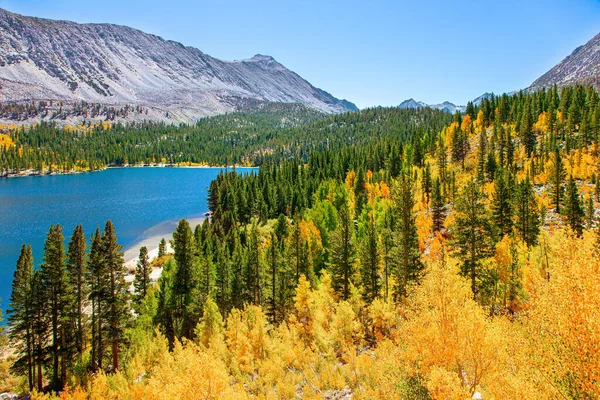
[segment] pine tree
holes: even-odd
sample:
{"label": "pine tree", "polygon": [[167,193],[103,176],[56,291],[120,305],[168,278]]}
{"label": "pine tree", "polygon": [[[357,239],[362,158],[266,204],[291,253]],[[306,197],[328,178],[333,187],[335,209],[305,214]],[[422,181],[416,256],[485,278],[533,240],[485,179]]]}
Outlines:
{"label": "pine tree", "polygon": [[107,280],[107,271],[104,259],[102,236],[98,228],[97,228],[91,239],[91,245],[88,264],[87,280],[90,284],[90,298],[92,307],[91,320],[91,339],[92,343],[91,354],[92,370],[95,371],[103,368],[104,348],[105,342],[103,339],[103,333],[105,325]]}
{"label": "pine tree", "polygon": [[216,252],[216,294],[215,299],[218,305],[222,315],[226,318],[229,311],[232,306],[232,295],[231,290],[232,276],[232,257],[230,253],[228,253],[227,247],[223,245],[217,245]]}
{"label": "pine tree", "polygon": [[8,312],[8,321],[10,326],[9,333],[10,340],[18,347],[18,358],[11,369],[18,373],[27,375],[30,391],[34,388],[35,383],[34,376],[34,340],[33,325],[34,311],[32,308],[32,295],[31,288],[33,276],[33,258],[31,246],[23,244],[17,263],[12,284],[12,290]]}
{"label": "pine tree", "polygon": [[593,195],[592,197],[591,195],[587,197],[586,206],[586,225],[588,229],[593,229],[595,218],[595,211]]}
{"label": "pine tree", "polygon": [[118,244],[114,226],[110,220],[106,223],[102,238],[102,249],[107,276],[107,286],[105,302],[107,306],[106,310],[108,341],[112,350],[112,367],[113,371],[119,370],[119,347],[125,342],[125,330],[129,323],[130,317],[130,313],[128,307],[129,294],[128,285],[125,280],[127,273],[123,259],[122,246]]}
{"label": "pine tree", "polygon": [[476,183],[473,181],[467,184],[458,198],[455,207],[457,214],[453,230],[454,237],[453,244],[456,250],[457,255],[463,262],[462,269],[462,273],[470,278],[471,282],[471,288],[475,296],[478,292],[477,280],[481,272],[481,261],[486,257],[492,254],[493,247],[491,227],[484,203],[482,201],[482,195],[480,190]]}
{"label": "pine tree", "polygon": [[365,184],[365,174],[362,168],[359,168],[356,175],[356,180],[354,189],[355,199],[355,214],[357,218],[361,213],[363,208],[366,204],[367,200],[367,196]]}
{"label": "pine tree", "polygon": [[51,367],[52,372],[51,387],[56,391],[61,390],[66,382],[67,369],[70,363],[69,356],[69,343],[68,339],[70,316],[72,308],[73,297],[65,260],[64,236],[61,225],[52,225],[48,233],[44,249],[44,261],[41,267],[43,282],[48,294],[47,304],[51,320],[51,326],[52,338],[49,352],[53,361]]}
{"label": "pine tree", "polygon": [[437,146],[436,154],[436,158],[438,167],[440,183],[443,185],[445,185],[447,181],[447,149],[444,143],[442,135],[440,135]]}
{"label": "pine tree", "polygon": [[289,244],[287,248],[290,261],[295,270],[295,276],[294,287],[299,280],[300,275],[305,275],[306,278],[314,287],[315,283],[315,279],[313,266],[311,262],[307,240],[302,234],[301,223],[302,219],[298,216],[295,217],[291,233],[289,240]]}
{"label": "pine tree", "polygon": [[169,344],[169,348],[172,349],[176,339],[175,324],[173,313],[174,305],[175,301],[173,292],[174,282],[174,276],[176,267],[175,262],[171,259],[166,262],[158,282],[157,305],[157,311],[154,320],[155,324],[159,325]]}
{"label": "pine tree", "polygon": [[562,213],[565,219],[566,224],[575,232],[577,236],[581,236],[583,232],[585,214],[579,192],[576,184],[571,175],[567,185],[564,206]]}
{"label": "pine tree", "polygon": [[516,185],[515,196],[515,207],[516,219],[515,226],[520,237],[528,246],[533,246],[537,243],[541,225],[540,214],[538,211],[538,206],[532,186],[528,177],[524,180]]}
{"label": "pine tree", "polygon": [[249,296],[248,301],[252,304],[257,305],[261,305],[263,300],[262,291],[262,283],[263,275],[260,250],[260,241],[258,227],[255,222],[252,227],[249,237],[248,244],[248,250],[245,285]]}
{"label": "pine tree", "polygon": [[277,302],[278,296],[278,281],[280,277],[280,272],[281,256],[279,250],[280,249],[277,237],[274,231],[272,231],[270,237],[269,245],[267,251],[267,261],[269,272],[269,289],[270,293],[269,298],[269,309],[268,311],[271,322],[274,323],[278,322],[278,306]]}
{"label": "pine tree", "polygon": [[413,211],[414,203],[414,196],[413,183],[407,173],[401,176],[399,183],[399,192],[395,197],[395,208],[397,212],[395,239],[395,245],[393,250],[396,265],[394,267],[396,278],[395,298],[406,295],[406,287],[409,283],[417,280],[423,267],[420,261],[420,250],[418,240],[417,230],[415,222],[416,217]]}
{"label": "pine tree", "polygon": [[380,265],[380,251],[378,241],[377,227],[375,221],[374,209],[369,207],[364,209],[361,215],[359,225],[359,233],[361,233],[361,238],[359,242],[360,266],[360,273],[364,298],[369,303],[376,299],[380,294],[382,283],[379,269]]}
{"label": "pine tree", "polygon": [[159,243],[158,252],[158,257],[160,258],[166,255],[167,248],[167,244],[165,239],[163,237]]}
{"label": "pine tree", "polygon": [[500,236],[511,235],[513,223],[512,216],[512,209],[511,194],[507,180],[507,171],[501,171],[496,175],[495,184],[495,192],[491,206],[492,213],[495,224],[496,227]]}
{"label": "pine tree", "polygon": [[86,277],[86,256],[86,240],[82,225],[77,225],[72,235],[68,246],[67,263],[67,267],[75,298],[73,305],[71,325],[75,327],[75,337],[77,353],[81,356],[85,347],[84,343],[86,336],[86,316],[84,310],[89,292]]}
{"label": "pine tree", "polygon": [[477,173],[477,177],[480,182],[484,182],[485,180],[486,165],[487,143],[487,137],[486,130],[482,129],[480,133],[479,141],[478,156]]}
{"label": "pine tree", "polygon": [[432,211],[433,231],[438,233],[442,229],[445,217],[445,206],[441,191],[441,186],[439,178],[436,178],[433,183],[432,194]]}
{"label": "pine tree", "polygon": [[563,184],[566,174],[563,163],[559,148],[556,147],[553,155],[552,162],[552,169],[549,178],[550,187],[552,195],[553,203],[554,204],[556,213],[559,214],[563,196]]}
{"label": "pine tree", "polygon": [[48,289],[45,285],[41,270],[34,270],[31,283],[31,296],[30,300],[31,304],[32,316],[31,320],[32,326],[32,361],[34,366],[33,370],[33,379],[38,392],[42,392],[44,379],[43,376],[44,368],[47,358],[47,352],[46,345],[48,342],[51,331],[51,317],[49,308],[47,302],[49,296]]}
{"label": "pine tree", "polygon": [[427,163],[424,170],[421,184],[422,192],[426,197],[426,204],[429,204],[430,197],[432,189],[432,183],[430,167],[429,168],[429,163]]}
{"label": "pine tree", "polygon": [[532,154],[535,150],[536,144],[536,137],[535,133],[532,128],[533,124],[531,118],[530,101],[526,101],[524,109],[523,108],[519,128],[519,132],[521,140],[525,147],[526,151],[528,155]]}
{"label": "pine tree", "polygon": [[356,252],[353,237],[354,228],[353,223],[348,206],[345,202],[338,210],[338,216],[337,227],[330,237],[330,245],[329,266],[334,289],[339,294],[342,299],[347,300],[350,295],[350,288],[354,274],[354,267],[356,256]]}
{"label": "pine tree", "polygon": [[150,276],[152,271],[152,268],[150,264],[147,247],[144,246],[140,248],[135,274],[134,285],[135,301],[139,305],[146,296],[148,289],[151,284],[151,280]]}
{"label": "pine tree", "polygon": [[181,219],[173,235],[173,239],[174,259],[176,263],[176,268],[174,273],[173,292],[175,303],[174,320],[179,331],[178,337],[190,338],[193,332],[194,326],[189,307],[193,302],[192,293],[197,285],[197,275],[195,274],[196,264],[196,250],[195,241],[189,224],[185,219]]}

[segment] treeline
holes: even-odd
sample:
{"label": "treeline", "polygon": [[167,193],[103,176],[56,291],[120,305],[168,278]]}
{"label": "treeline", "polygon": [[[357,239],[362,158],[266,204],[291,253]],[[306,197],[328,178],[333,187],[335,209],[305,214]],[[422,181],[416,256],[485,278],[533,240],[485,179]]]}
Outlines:
{"label": "treeline", "polygon": [[312,151],[328,149],[334,151],[350,146],[360,146],[375,138],[393,137],[400,140],[434,133],[438,131],[452,119],[448,114],[432,110],[420,110],[374,109],[320,118],[305,107],[296,105],[270,106],[257,112],[236,113],[203,119],[193,125],[169,125],[162,123],[118,124],[89,127],[83,130],[59,127],[50,123],[43,123],[31,127],[18,129],[10,133],[15,145],[0,152],[0,172],[11,173],[31,169],[41,171],[55,170],[64,171],[98,169],[110,165],[165,163],[169,164],[242,165],[261,165],[267,161],[275,162],[296,158],[306,160]]}
{"label": "treeline", "polygon": [[126,118],[131,115],[148,115],[148,109],[140,105],[125,105],[119,107],[96,103],[91,103],[83,101],[79,102],[68,102],[48,100],[42,100],[37,102],[15,103],[17,102],[0,103],[0,119],[12,121],[26,121],[37,118],[50,121],[55,120],[65,120],[70,117],[81,118],[91,118],[93,119],[102,118],[106,121],[113,121],[117,118]]}

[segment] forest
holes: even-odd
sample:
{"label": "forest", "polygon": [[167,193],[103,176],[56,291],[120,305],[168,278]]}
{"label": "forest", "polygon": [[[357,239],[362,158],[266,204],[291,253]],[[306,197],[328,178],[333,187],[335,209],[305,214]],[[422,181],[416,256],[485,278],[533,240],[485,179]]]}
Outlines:
{"label": "forest", "polygon": [[366,144],[373,138],[418,136],[430,131],[437,131],[452,119],[448,114],[435,110],[422,111],[390,109],[371,109],[362,112],[328,116],[302,105],[274,103],[257,109],[201,119],[196,125],[176,125],[152,122],[122,124],[108,121],[98,124],[90,123],[61,127],[51,122],[44,122],[30,127],[5,127],[4,132],[0,128],[0,176],[28,170],[37,173],[86,171],[103,169],[109,166],[142,165],[200,165],[223,166],[227,165],[258,166],[268,161],[274,162],[297,158],[305,160],[313,150],[335,150],[348,146]]}
{"label": "forest", "polygon": [[[67,243],[60,225],[49,227],[42,263],[36,266],[30,247],[24,244],[17,264],[7,314],[11,353],[3,382],[31,395],[31,399],[142,399],[339,398],[468,399],[478,393],[484,399],[556,398],[589,399],[600,397],[600,279],[599,174],[600,96],[589,86],[562,87],[547,90],[490,97],[454,116],[431,110],[372,109],[322,118],[285,129],[254,121],[248,128],[239,127],[239,159],[260,165],[258,173],[223,172],[211,183],[208,203],[213,217],[196,227],[181,219],[173,235],[171,254],[162,243],[159,259],[150,260],[142,247],[132,289],[126,282],[121,247],[111,221],[89,237],[77,226]],[[15,147],[32,151],[3,150],[10,169],[84,160],[73,141],[87,139],[91,158],[103,165],[117,160],[145,160],[153,151],[140,144],[163,132],[190,162],[240,163],[224,155],[234,136],[211,134],[231,130],[231,115],[199,122],[196,127],[121,127],[68,134],[49,125],[11,133]],[[50,144],[53,135],[64,139],[51,157],[40,143]],[[163,268],[157,283],[149,279],[152,267]],[[114,140],[116,144],[139,140],[140,146],[106,146]],[[166,155],[172,148],[159,146],[156,154]]]}

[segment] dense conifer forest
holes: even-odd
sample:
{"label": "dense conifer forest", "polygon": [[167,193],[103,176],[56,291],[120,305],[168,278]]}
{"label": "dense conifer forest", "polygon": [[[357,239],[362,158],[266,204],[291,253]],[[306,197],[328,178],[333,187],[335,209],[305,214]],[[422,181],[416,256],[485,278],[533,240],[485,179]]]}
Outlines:
{"label": "dense conifer forest", "polygon": [[0,144],[4,151],[0,152],[0,174],[12,174],[28,170],[35,173],[64,172],[96,170],[111,166],[161,164],[178,165],[211,165],[215,166],[234,165],[258,166],[266,162],[297,158],[305,160],[313,150],[336,150],[351,145],[360,146],[376,138],[392,137],[415,137],[440,130],[450,120],[450,116],[437,110],[424,111],[389,109],[372,109],[360,112],[329,116],[301,105],[276,103],[254,111],[240,112],[202,119],[196,125],[169,125],[162,123],[134,123],[125,125],[108,121],[101,124],[88,124],[60,127],[56,124],[44,122],[34,126],[8,129],[0,136]]}
{"label": "dense conifer forest", "polygon": [[[24,244],[16,267],[8,314],[11,345],[11,382],[36,398],[84,399],[109,398],[136,399],[345,398],[462,399],[479,392],[484,399],[537,398],[591,399],[600,396],[600,282],[599,173],[600,97],[591,87],[576,86],[488,98],[453,116],[429,109],[407,110],[380,108],[327,117],[307,116],[308,121],[281,128],[269,114],[236,114],[204,120],[193,126],[174,127],[161,125],[95,127],[72,131],[47,125],[9,132],[12,144],[2,151],[2,169],[7,170],[61,166],[68,170],[83,161],[85,167],[154,161],[261,165],[257,174],[222,173],[210,184],[209,206],[213,217],[197,227],[182,219],[173,235],[171,254],[162,242],[159,259],[150,260],[142,247],[132,289],[126,284],[122,253],[111,221],[91,235],[78,226],[66,242],[61,226],[50,226],[43,260],[32,260],[31,248]],[[149,278],[152,267],[163,268],[157,283]]]}

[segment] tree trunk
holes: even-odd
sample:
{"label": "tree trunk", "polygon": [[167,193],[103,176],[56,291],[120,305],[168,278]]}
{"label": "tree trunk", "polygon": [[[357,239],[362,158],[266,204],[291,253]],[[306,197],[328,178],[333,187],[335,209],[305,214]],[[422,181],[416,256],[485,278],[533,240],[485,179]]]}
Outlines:
{"label": "tree trunk", "polygon": [[116,335],[116,325],[113,321],[112,326],[113,334],[112,343],[112,347],[113,367],[113,371],[116,371],[115,372],[119,369],[118,358],[118,341]]}

